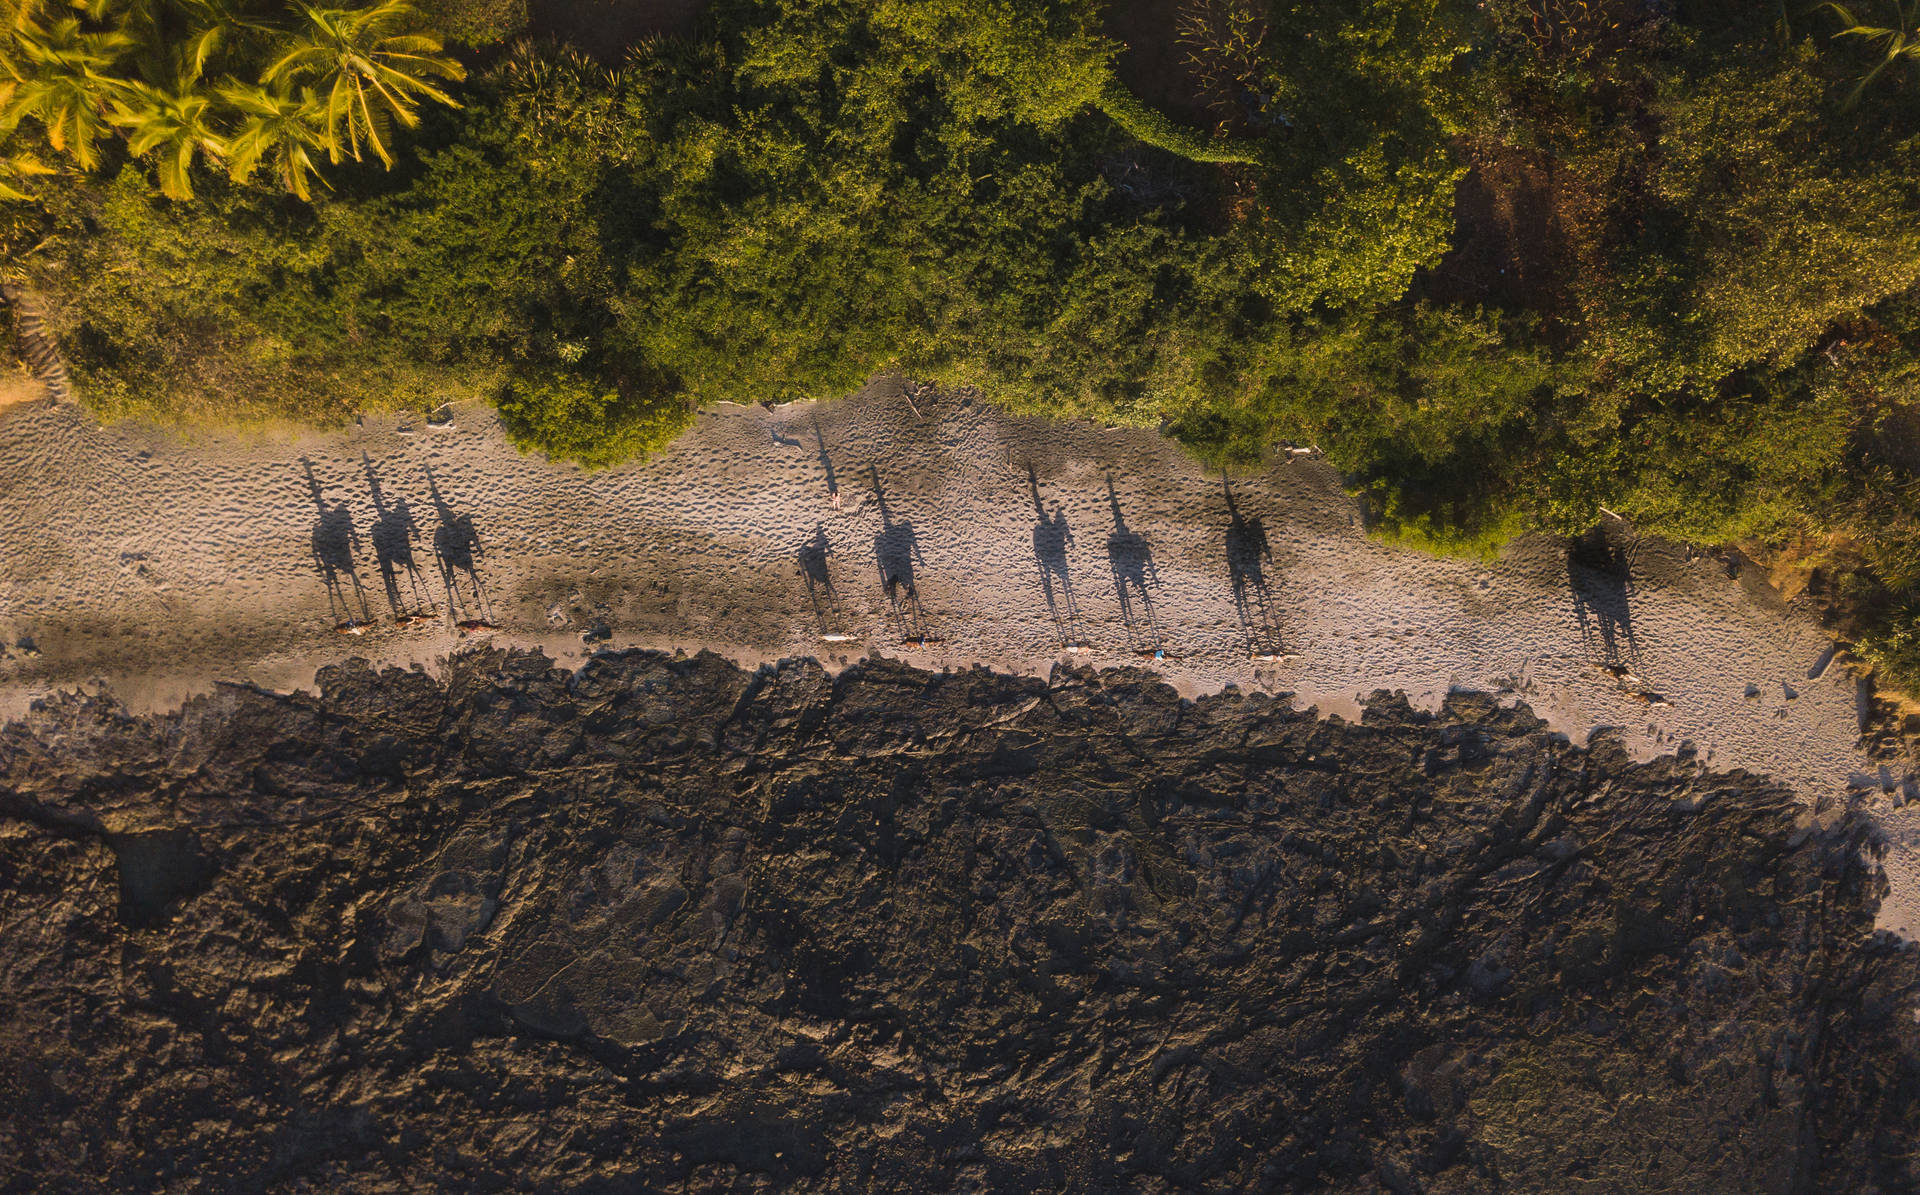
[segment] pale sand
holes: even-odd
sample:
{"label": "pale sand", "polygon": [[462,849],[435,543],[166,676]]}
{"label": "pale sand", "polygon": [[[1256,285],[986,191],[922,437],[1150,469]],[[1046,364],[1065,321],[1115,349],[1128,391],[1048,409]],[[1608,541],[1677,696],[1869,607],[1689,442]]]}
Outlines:
{"label": "pale sand", "polygon": [[[354,656],[430,666],[459,643],[434,547],[443,519],[471,518],[484,603],[456,576],[459,618],[490,614],[505,639],[576,659],[593,650],[580,632],[603,622],[610,646],[709,647],[746,663],[808,654],[839,666],[875,650],[935,668],[980,665],[1043,674],[1065,659],[1107,666],[1147,662],[1132,650],[1154,638],[1134,585],[1135,627],[1124,618],[1110,551],[1114,502],[1137,541],[1113,543],[1124,575],[1143,577],[1168,658],[1153,665],[1188,695],[1234,685],[1292,692],[1324,712],[1353,716],[1363,694],[1392,688],[1431,708],[1452,687],[1510,692],[1575,740],[1610,725],[1644,758],[1693,742],[1702,762],[1772,774],[1808,795],[1866,786],[1889,831],[1887,928],[1920,930],[1920,820],[1901,807],[1914,778],[1883,774],[1856,751],[1860,692],[1816,625],[1756,581],[1669,545],[1642,545],[1629,589],[1588,586],[1584,635],[1563,548],[1543,538],[1519,541],[1493,566],[1388,548],[1367,538],[1333,471],[1311,458],[1283,456],[1262,474],[1232,482],[1245,527],[1260,523],[1272,556],[1244,591],[1250,619],[1287,660],[1254,662],[1228,571],[1229,514],[1219,478],[1154,433],[1015,419],[955,396],[903,396],[885,381],[842,403],[712,409],[662,456],[596,475],[517,454],[486,409],[461,407],[451,430],[370,417],[365,427],[272,440],[211,436],[190,440],[133,424],[99,428],[71,405],[24,404],[0,416],[0,635],[38,648],[0,658],[0,718],[57,687],[106,686],[136,709],[166,708],[224,678],[284,689],[309,685],[318,665]],[[1058,503],[1074,540],[1060,555],[1080,616],[1065,632],[1092,650],[1070,655],[1043,593],[1029,465],[1049,516]],[[347,524],[359,586],[379,626],[362,637],[340,635],[315,553],[317,522],[322,556]],[[912,566],[933,644],[903,647],[880,585],[876,540],[890,553],[918,546]],[[374,543],[410,548],[419,573],[393,570],[403,607],[435,606],[443,621],[427,630],[395,630]],[[798,554],[818,528],[832,548],[825,562],[840,604],[817,619]],[[1666,708],[1637,701],[1600,667],[1603,623]],[[822,443],[844,497],[839,510],[828,504]],[[369,462],[391,530],[378,539]],[[326,510],[315,505],[302,461],[310,462]],[[891,533],[868,481],[877,468]],[[356,617],[361,603],[344,572],[340,588]],[[822,629],[858,636],[858,642],[822,642]]]}
{"label": "pale sand", "polygon": [[43,385],[24,374],[0,371],[0,409],[19,404],[46,400],[51,401]]}

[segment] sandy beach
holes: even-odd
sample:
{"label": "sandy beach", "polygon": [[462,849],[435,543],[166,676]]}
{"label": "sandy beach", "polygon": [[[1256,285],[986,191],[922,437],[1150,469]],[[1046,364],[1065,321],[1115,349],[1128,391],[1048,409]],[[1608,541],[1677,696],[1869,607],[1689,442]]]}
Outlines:
{"label": "sandy beach", "polygon": [[456,407],[450,426],[382,416],[334,433],[190,437],[134,424],[101,427],[72,405],[32,402],[0,408],[0,640],[0,718],[57,688],[107,688],[136,710],[168,707],[223,680],[301,688],[321,665],[352,656],[426,667],[477,636],[540,647],[562,660],[610,647],[710,648],[743,663],[808,655],[836,667],[878,653],[934,668],[979,666],[1044,675],[1058,663],[1153,666],[1185,694],[1258,687],[1348,718],[1374,689],[1400,690],[1426,708],[1455,688],[1494,691],[1525,702],[1575,741],[1612,726],[1639,757],[1690,749],[1703,764],[1773,774],[1809,796],[1855,788],[1879,808],[1890,841],[1884,926],[1910,936],[1920,924],[1920,822],[1905,812],[1914,777],[1887,772],[1856,749],[1864,692],[1811,618],[1723,560],[1625,533],[1573,553],[1545,537],[1519,540],[1493,564],[1428,556],[1370,541],[1336,474],[1311,454],[1280,454],[1259,474],[1224,479],[1151,431],[1016,419],[962,396],[921,393],[887,379],[842,402],[709,409],[671,449],[651,460],[595,474],[517,453],[484,407]]}

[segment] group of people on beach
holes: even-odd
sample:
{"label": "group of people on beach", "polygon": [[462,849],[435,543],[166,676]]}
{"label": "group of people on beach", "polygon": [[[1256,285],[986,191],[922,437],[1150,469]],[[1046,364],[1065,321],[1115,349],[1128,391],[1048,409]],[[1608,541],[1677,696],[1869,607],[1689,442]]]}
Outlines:
{"label": "group of people on beach", "polygon": [[[478,563],[483,549],[471,515],[456,513],[443,496],[430,467],[425,469],[427,487],[438,518],[430,543],[446,600],[445,611],[433,604],[414,555],[423,534],[404,496],[389,500],[371,459],[363,453],[363,463],[375,516],[364,542],[372,549],[395,630],[417,630],[450,624],[462,633],[496,629]],[[326,588],[335,632],[360,636],[377,626],[357,565],[364,545],[346,500],[330,505],[309,461],[302,459],[307,486],[317,513],[310,541],[311,559]]]}
{"label": "group of people on beach", "polygon": [[[1224,476],[1222,480],[1230,520],[1226,533],[1226,557],[1236,612],[1247,634],[1249,659],[1256,663],[1279,663],[1292,657],[1282,653],[1278,622],[1265,569],[1274,560],[1262,519],[1244,517]],[[1170,658],[1154,600],[1160,579],[1148,538],[1127,525],[1111,473],[1107,485],[1113,528],[1106,541],[1107,557],[1131,653],[1160,662]],[[868,466],[869,481],[882,523],[872,543],[889,625],[903,647],[923,647],[942,640],[930,632],[915,580],[915,564],[926,565],[913,522],[894,518],[875,466]],[[1041,495],[1036,470],[1028,464],[1028,482],[1036,518],[1031,541],[1042,593],[1065,655],[1088,655],[1094,650],[1085,635],[1069,558],[1076,542],[1063,506],[1056,501],[1050,511]],[[842,642],[853,639],[827,561],[834,552],[824,522],[818,524],[797,555],[823,641]],[[843,494],[822,443],[827,505],[836,512],[844,510]]]}
{"label": "group of people on beach", "polygon": [[[310,557],[326,588],[336,631],[360,636],[377,625],[357,564],[364,546],[370,546],[395,630],[450,626],[464,633],[498,629],[480,573],[481,541],[471,516],[454,512],[429,466],[424,480],[438,519],[430,541],[446,606],[435,605],[414,553],[426,537],[404,496],[390,498],[370,457],[362,460],[374,514],[364,541],[346,500],[330,504],[310,462],[301,460],[315,513]],[[866,479],[881,522],[871,541],[888,631],[901,646],[923,648],[941,642],[922,603],[917,572],[927,564],[918,529],[891,506],[877,466],[868,465]],[[1104,545],[1130,653],[1159,662],[1170,657],[1156,602],[1160,579],[1150,541],[1126,522],[1112,474],[1107,476],[1112,527]],[[1255,663],[1284,660],[1266,571],[1274,558],[1261,519],[1245,517],[1223,477],[1229,521],[1225,538],[1227,569],[1237,615],[1248,636],[1248,655]],[[1028,465],[1028,481],[1035,514],[1032,549],[1042,594],[1064,654],[1091,655],[1069,557],[1077,543],[1062,504],[1045,505],[1035,469]],[[860,639],[835,587],[829,558],[835,553],[825,523],[820,523],[796,553],[822,641],[834,643]],[[813,428],[830,510],[845,513],[844,495],[817,423]]]}

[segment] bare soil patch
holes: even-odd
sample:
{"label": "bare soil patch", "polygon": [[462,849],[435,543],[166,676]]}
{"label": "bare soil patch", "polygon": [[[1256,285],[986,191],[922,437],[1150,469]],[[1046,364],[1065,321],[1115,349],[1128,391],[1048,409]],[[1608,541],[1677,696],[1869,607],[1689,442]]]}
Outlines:
{"label": "bare soil patch", "polygon": [[1465,149],[1473,164],[1456,189],[1454,241],[1448,253],[1427,279],[1428,293],[1438,301],[1548,310],[1557,306],[1564,251],[1554,165],[1545,156],[1509,147],[1496,146]]}

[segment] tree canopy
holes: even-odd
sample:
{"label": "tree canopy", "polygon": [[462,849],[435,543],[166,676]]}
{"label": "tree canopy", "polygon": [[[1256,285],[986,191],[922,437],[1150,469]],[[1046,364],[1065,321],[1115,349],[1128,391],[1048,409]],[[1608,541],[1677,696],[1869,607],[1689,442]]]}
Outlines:
{"label": "tree canopy", "polygon": [[[1902,497],[1919,461],[1895,432],[1919,425],[1920,268],[1912,6],[1655,5],[1524,0],[1188,0],[1163,7],[1172,59],[1117,40],[1108,5],[1084,0],[716,0],[693,26],[639,43],[611,64],[520,36],[524,8],[475,0],[321,9],[269,0],[42,3],[20,6],[6,45],[0,225],[10,271],[47,294],[85,394],[102,410],[187,418],[339,418],[373,400],[427,402],[452,391],[491,395],[524,446],[601,465],[664,442],[700,403],[838,396],[885,368],[969,387],[1020,411],[1162,426],[1213,460],[1250,462],[1279,440],[1319,444],[1348,476],[1385,533],[1478,550],[1522,528],[1575,533],[1612,510],[1655,532],[1776,547],[1820,568],[1863,644],[1920,681],[1920,523]],[[489,49],[446,50],[441,29]]]}

